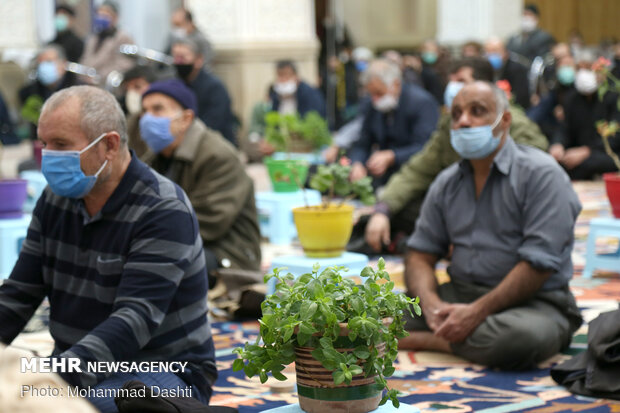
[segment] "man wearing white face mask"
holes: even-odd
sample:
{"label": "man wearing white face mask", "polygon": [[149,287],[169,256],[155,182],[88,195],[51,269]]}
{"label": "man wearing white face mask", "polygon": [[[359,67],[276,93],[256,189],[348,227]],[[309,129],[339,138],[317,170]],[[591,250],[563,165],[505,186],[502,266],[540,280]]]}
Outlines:
{"label": "man wearing white face mask", "polygon": [[[475,82],[464,86],[454,99],[452,106],[451,145],[463,159],[442,172],[431,185],[414,232],[408,242],[410,251],[406,259],[405,280],[409,295],[420,297],[424,318],[409,319],[408,328],[413,334],[399,341],[399,348],[442,351],[453,353],[476,363],[504,369],[527,369],[566,348],[582,320],[568,284],[573,274],[571,258],[575,220],[582,208],[567,176],[550,156],[539,150],[515,144],[509,134],[511,115],[505,93],[489,82]],[[436,262],[450,253],[449,282],[438,286],[434,271]]]}
{"label": "man wearing white face mask", "polygon": [[384,185],[391,175],[414,154],[422,148],[435,128],[439,117],[439,107],[433,96],[420,87],[410,84],[403,84],[400,68],[385,59],[377,59],[371,63],[362,76],[362,81],[372,101],[372,106],[365,115],[359,139],[354,143],[349,152],[352,163],[351,180],[357,180],[367,175],[373,176],[375,186]]}
{"label": "man wearing white face mask", "polygon": [[[566,170],[571,178],[575,180],[585,180],[592,179],[598,175],[616,170],[613,160],[605,151],[602,139],[596,129],[596,122],[603,120],[608,121],[620,121],[620,113],[617,106],[618,94],[611,92],[607,92],[601,101],[598,96],[598,81],[596,73],[592,69],[593,56],[578,56],[577,70],[574,81],[575,91],[567,97],[564,106],[564,118],[553,137],[550,152],[554,157]],[[611,148],[615,153],[620,154],[620,138],[618,134],[609,138]]]}
{"label": "man wearing white face mask", "polygon": [[146,152],[148,148],[145,142],[141,139],[139,128],[139,122],[142,110],[142,106],[141,101],[142,95],[155,80],[155,75],[152,69],[148,66],[136,66],[123,74],[123,81],[121,86],[125,93],[122,103],[126,109],[127,117],[128,142],[130,149],[134,150],[137,156],[140,157]]}
{"label": "man wearing white face mask", "polygon": [[276,79],[269,94],[272,106],[272,110],[278,111],[283,114],[288,114],[297,112],[301,117],[305,116],[307,112],[314,111],[318,112],[321,116],[325,117],[325,102],[319,90],[314,88],[299,78],[295,64],[287,59],[276,63]]}
{"label": "man wearing white face mask", "polygon": [[529,4],[524,7],[521,26],[521,33],[512,36],[508,41],[506,48],[510,51],[518,54],[526,58],[531,62],[536,56],[543,56],[549,52],[555,41],[551,35],[538,27],[540,14],[537,6],[533,4]]}

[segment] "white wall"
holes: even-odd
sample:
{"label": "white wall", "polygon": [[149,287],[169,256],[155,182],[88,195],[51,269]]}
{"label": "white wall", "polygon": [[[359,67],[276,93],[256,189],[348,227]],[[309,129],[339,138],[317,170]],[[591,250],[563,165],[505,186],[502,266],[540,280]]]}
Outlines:
{"label": "white wall", "polygon": [[523,0],[438,0],[437,23],[437,38],[439,42],[447,44],[460,44],[470,40],[484,41],[491,36],[498,36],[504,39],[518,31],[522,14]]}

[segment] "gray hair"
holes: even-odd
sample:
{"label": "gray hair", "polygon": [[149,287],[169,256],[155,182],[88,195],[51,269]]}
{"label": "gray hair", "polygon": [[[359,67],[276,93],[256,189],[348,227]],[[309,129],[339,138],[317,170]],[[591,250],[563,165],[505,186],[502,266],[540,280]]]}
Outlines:
{"label": "gray hair", "polygon": [[57,44],[49,44],[45,46],[37,53],[36,58],[37,62],[41,55],[49,51],[53,51],[56,53],[57,57],[58,60],[65,61],[67,60],[66,54],[64,49]]}
{"label": "gray hair", "polygon": [[101,135],[108,132],[115,131],[120,135],[121,146],[127,146],[128,137],[125,116],[119,104],[112,94],[102,89],[92,86],[81,85],[83,86],[75,86],[60,90],[52,95],[44,104],[41,110],[42,114],[48,111],[53,111],[72,98],[78,98],[80,107],[79,120],[80,118],[80,128],[91,142]]}
{"label": "gray hair", "polygon": [[402,81],[401,69],[396,65],[388,60],[383,58],[381,59],[377,59],[372,61],[367,69],[362,73],[361,80],[362,84],[366,85],[371,79],[376,78],[378,79],[387,86],[391,86],[396,81]]}
{"label": "gray hair", "polygon": [[174,39],[171,46],[178,45],[184,45],[191,49],[194,54],[198,56],[202,56],[203,55],[202,51],[197,42],[192,39],[188,37],[182,37],[184,38],[180,38]]}

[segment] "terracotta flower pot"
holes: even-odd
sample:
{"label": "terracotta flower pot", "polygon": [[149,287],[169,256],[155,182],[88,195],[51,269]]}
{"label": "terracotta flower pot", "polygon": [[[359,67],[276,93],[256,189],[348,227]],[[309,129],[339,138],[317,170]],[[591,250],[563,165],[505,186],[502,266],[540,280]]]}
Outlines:
{"label": "terracotta flower pot", "polygon": [[603,177],[605,182],[607,195],[609,200],[614,217],[620,218],[620,173],[607,173],[603,175]]}
{"label": "terracotta flower pot", "polygon": [[[375,376],[367,377],[363,374],[355,375],[350,384],[343,383],[337,386],[333,382],[332,372],[324,368],[311,354],[314,348],[308,347],[296,347],[295,351],[296,357],[295,365],[297,381],[298,396],[301,409],[309,413],[365,413],[376,409],[382,397],[382,390],[378,389],[375,380]],[[361,340],[351,342],[347,336],[349,332],[345,323],[340,323],[340,336],[333,346],[340,352],[351,352],[357,346],[365,343]],[[381,344],[377,348],[380,356],[384,355],[385,345]],[[392,318],[384,319],[384,323],[390,323]]]}
{"label": "terracotta flower pot", "polygon": [[326,209],[322,206],[314,206],[293,208],[293,214],[299,240],[307,257],[317,258],[336,257],[342,255],[350,238],[353,226],[353,215],[354,207],[346,204],[329,204]]}

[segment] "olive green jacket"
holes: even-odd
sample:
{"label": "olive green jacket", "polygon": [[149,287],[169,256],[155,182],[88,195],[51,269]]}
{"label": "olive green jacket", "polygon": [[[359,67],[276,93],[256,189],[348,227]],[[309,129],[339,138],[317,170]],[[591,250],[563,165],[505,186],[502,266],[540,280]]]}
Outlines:
{"label": "olive green jacket", "polygon": [[[390,179],[378,200],[388,205],[391,215],[398,213],[411,201],[423,198],[435,177],[444,169],[455,162],[461,159],[452,147],[450,141],[450,127],[451,119],[449,113],[444,113],[440,118],[437,128],[421,151],[410,158]],[[522,110],[511,105],[510,111],[512,115],[512,121],[510,129],[510,135],[516,143],[533,146],[547,151],[548,144],[547,140],[535,123],[528,119]]]}
{"label": "olive green jacket", "polygon": [[186,133],[185,137],[170,159],[147,150],[142,159],[154,169],[179,185],[186,193],[196,213],[204,246],[212,250],[220,262],[226,257],[231,263],[231,268],[250,270],[260,270],[261,257],[258,218],[254,195],[254,187],[252,179],[247,175],[235,148],[217,132],[205,126],[202,121],[195,119]]}

